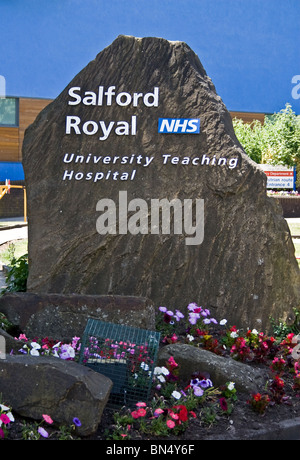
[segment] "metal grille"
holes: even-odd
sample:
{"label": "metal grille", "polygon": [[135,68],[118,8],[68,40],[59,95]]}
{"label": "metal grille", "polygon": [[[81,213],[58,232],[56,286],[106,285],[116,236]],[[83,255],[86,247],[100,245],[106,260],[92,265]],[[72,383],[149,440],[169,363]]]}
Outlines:
{"label": "metal grille", "polygon": [[109,400],[108,405],[112,407],[119,407],[125,405],[130,407],[135,405],[138,401],[147,401],[149,398],[160,339],[160,333],[156,332],[92,319],[88,319],[82,340],[79,362],[108,377],[112,380],[113,384]]}

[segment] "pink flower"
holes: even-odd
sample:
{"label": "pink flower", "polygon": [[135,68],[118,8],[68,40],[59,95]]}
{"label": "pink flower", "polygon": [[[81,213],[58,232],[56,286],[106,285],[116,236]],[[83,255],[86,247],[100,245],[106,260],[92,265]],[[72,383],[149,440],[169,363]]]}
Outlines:
{"label": "pink flower", "polygon": [[170,416],[175,420],[178,420],[179,419],[179,415],[174,413],[173,411],[169,411]]}
{"label": "pink flower", "polygon": [[166,423],[168,427],[172,429],[173,428],[175,427],[175,422],[172,420],[168,420]]}
{"label": "pink flower", "polygon": [[137,413],[139,416],[140,417],[144,417],[146,414],[146,410],[142,408],[141,408],[139,409],[138,409]]}
{"label": "pink flower", "polygon": [[146,403],[144,402],[139,402],[135,404],[137,405],[135,406],[142,407],[146,407]]}
{"label": "pink flower", "polygon": [[158,416],[164,413],[164,410],[160,408],[158,408],[154,411],[154,415],[157,416]]}
{"label": "pink flower", "polygon": [[15,340],[21,340],[28,341],[28,340],[25,334],[20,334],[18,338],[16,337],[15,336]]}
{"label": "pink flower", "polygon": [[0,419],[4,424],[9,424],[11,420],[9,418],[6,414],[1,414]]}
{"label": "pink flower", "polygon": [[53,422],[52,418],[48,415],[44,414],[42,415],[44,419],[47,423],[52,424]]}
{"label": "pink flower", "polygon": [[133,411],[131,414],[134,419],[138,419],[140,416],[138,413],[138,411]]}

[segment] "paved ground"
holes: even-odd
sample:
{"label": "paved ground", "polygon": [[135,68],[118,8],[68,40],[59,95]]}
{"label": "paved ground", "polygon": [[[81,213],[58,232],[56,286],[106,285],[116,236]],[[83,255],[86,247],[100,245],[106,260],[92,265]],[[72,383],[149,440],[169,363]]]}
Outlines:
{"label": "paved ground", "polygon": [[0,230],[0,245],[13,240],[23,239],[27,239],[28,235],[28,230],[26,225],[25,227],[15,228],[7,230]]}

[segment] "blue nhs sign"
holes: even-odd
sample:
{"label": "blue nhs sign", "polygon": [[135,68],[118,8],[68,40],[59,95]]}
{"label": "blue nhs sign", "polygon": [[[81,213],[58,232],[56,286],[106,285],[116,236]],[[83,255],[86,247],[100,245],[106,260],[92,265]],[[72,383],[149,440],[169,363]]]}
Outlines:
{"label": "blue nhs sign", "polygon": [[196,134],[200,133],[200,119],[185,119],[179,118],[181,119],[167,118],[159,118],[158,123],[158,133],[164,133],[187,134]]}

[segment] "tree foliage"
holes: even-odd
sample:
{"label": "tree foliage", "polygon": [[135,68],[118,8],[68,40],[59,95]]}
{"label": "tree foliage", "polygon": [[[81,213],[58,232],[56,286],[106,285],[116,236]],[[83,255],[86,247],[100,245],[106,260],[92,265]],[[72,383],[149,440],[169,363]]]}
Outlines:
{"label": "tree foliage", "polygon": [[240,119],[234,119],[233,124],[235,131],[237,137],[249,157],[257,163],[292,166],[296,164],[300,165],[300,117],[294,113],[290,104],[286,104],[285,108],[271,116],[266,116],[263,125],[258,120],[254,120],[251,124],[245,123]]}

